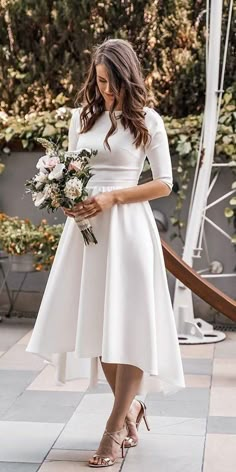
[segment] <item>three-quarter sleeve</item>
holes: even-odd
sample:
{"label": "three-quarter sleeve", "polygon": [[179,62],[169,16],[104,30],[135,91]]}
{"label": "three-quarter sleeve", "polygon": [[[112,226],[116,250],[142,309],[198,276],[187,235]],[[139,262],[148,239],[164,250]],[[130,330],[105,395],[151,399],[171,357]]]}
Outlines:
{"label": "three-quarter sleeve", "polygon": [[148,107],[147,118],[147,125],[149,133],[151,137],[150,143],[146,146],[145,150],[152,172],[153,180],[160,180],[166,183],[171,190],[173,185],[173,178],[171,160],[169,148],[167,135],[163,120],[159,114],[154,110]]}
{"label": "three-quarter sleeve", "polygon": [[68,138],[68,151],[72,151],[76,150],[76,148],[78,140],[80,128],[80,109],[78,108],[72,110],[72,115],[69,127]]}

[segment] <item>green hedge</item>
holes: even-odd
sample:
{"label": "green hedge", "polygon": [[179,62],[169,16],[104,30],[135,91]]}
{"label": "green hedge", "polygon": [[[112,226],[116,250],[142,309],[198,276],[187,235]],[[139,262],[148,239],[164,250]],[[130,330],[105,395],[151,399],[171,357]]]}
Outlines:
{"label": "green hedge", "polygon": [[[84,79],[89,64],[92,47],[107,38],[123,38],[131,41],[141,61],[150,96],[154,96],[161,114],[178,117],[199,113],[203,110],[205,98],[205,80],[206,0],[131,0],[127,1],[107,0],[100,1],[94,0],[2,0],[0,12],[0,94],[1,98],[0,109],[16,116],[35,111],[53,110],[62,105],[73,106],[75,96]],[[231,30],[225,81],[225,88],[231,85],[236,67],[236,60],[233,27]],[[222,39],[222,47],[224,42],[228,10],[228,0],[224,0]]]}
{"label": "green hedge", "polygon": [[[202,115],[189,115],[188,117],[182,118],[176,118],[164,117],[165,124],[168,135],[174,173],[174,191],[177,195],[176,208],[172,218],[172,222],[176,230],[172,235],[181,237],[181,231],[185,224],[181,219],[181,213],[183,202],[186,197],[186,193],[192,171],[195,167],[199,147],[199,143],[202,120]],[[7,155],[11,152],[11,148],[17,140],[25,150],[33,150],[36,145],[36,138],[41,137],[51,138],[54,142],[58,142],[66,149],[68,145],[67,139],[69,122],[71,115],[71,110],[66,107],[62,107],[55,111],[39,112],[28,113],[24,118],[16,118],[2,113],[2,124],[0,128],[0,147],[2,150],[2,164],[7,163]],[[230,87],[224,95],[217,133],[215,151],[215,161],[222,162],[230,162],[235,163],[236,159],[236,140],[235,125],[236,121],[235,100],[236,87]],[[225,210],[225,215],[228,219],[236,222],[236,208],[235,199],[231,199]],[[149,165],[146,161],[144,169],[144,173],[149,170]],[[232,171],[235,176],[235,167],[232,167]],[[235,242],[235,236],[233,236],[233,242]]]}

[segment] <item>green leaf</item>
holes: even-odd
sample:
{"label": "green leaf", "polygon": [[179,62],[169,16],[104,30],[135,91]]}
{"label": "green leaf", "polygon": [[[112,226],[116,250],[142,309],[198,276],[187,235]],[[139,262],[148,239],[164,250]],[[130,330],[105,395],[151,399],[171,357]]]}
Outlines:
{"label": "green leaf", "polygon": [[22,139],[21,142],[24,149],[26,149],[28,145],[28,140]]}
{"label": "green leaf", "polygon": [[224,102],[226,105],[231,101],[232,97],[232,93],[225,93],[224,96]]}
{"label": "green leaf", "polygon": [[59,121],[55,123],[55,127],[60,129],[61,128],[65,128],[67,127],[67,123],[64,121]]}
{"label": "green leaf", "polygon": [[231,218],[234,214],[234,212],[231,208],[227,207],[226,209],[225,207],[224,214],[226,218]]}
{"label": "green leaf", "polygon": [[171,217],[170,219],[173,226],[177,225],[179,220],[175,217]]}
{"label": "green leaf", "polygon": [[56,130],[55,127],[49,124],[48,123],[44,129],[42,136],[44,137],[48,136],[52,136],[56,134]]}
{"label": "green leaf", "polygon": [[231,204],[229,205],[235,206],[236,204],[236,197],[232,197],[234,198],[231,198],[229,202]]}
{"label": "green leaf", "polygon": [[190,142],[183,142],[185,143],[180,142],[177,146],[177,151],[179,151],[180,155],[182,155],[189,154],[192,148],[191,147],[191,146]]}
{"label": "green leaf", "polygon": [[231,239],[231,242],[234,244],[236,244],[236,234],[234,234]]}

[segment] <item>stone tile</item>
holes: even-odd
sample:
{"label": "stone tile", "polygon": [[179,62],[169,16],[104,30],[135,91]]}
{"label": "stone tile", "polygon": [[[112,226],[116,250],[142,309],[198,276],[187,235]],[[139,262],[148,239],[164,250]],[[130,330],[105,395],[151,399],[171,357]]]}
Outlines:
{"label": "stone tile", "polygon": [[213,416],[209,416],[208,419],[207,427],[207,431],[208,433],[227,434],[235,434],[236,436],[236,417]]}
{"label": "stone tile", "polygon": [[65,427],[60,436],[57,440],[54,446],[57,449],[80,450],[96,450],[99,444],[101,438],[105,429],[106,422],[108,415],[104,415],[104,413],[96,412],[98,413],[81,413],[78,408]]}
{"label": "stone tile", "polygon": [[25,346],[22,344],[16,344],[10,348],[0,359],[0,368],[1,370],[5,369],[10,370],[10,369],[17,370],[42,370],[45,365],[44,360],[38,356],[34,354],[29,353],[25,351]]}
{"label": "stone tile", "polygon": [[41,467],[40,466],[39,472],[73,472],[84,471],[88,472],[88,467],[84,464],[86,463],[68,462],[62,461],[60,462],[55,461],[51,462],[44,462]]}
{"label": "stone tile", "polygon": [[184,417],[204,418],[207,416],[208,408],[208,403],[201,404],[201,403],[194,404],[191,402],[177,402],[171,401],[173,402],[161,401],[152,401],[148,403],[149,415],[159,416]]}
{"label": "stone tile", "polygon": [[58,384],[56,380],[56,375],[55,366],[48,364],[28,387],[27,390],[47,391],[70,392],[84,392],[88,389],[89,381],[87,378],[85,379],[82,378],[77,380],[72,380],[68,381],[64,384],[62,383]]}
{"label": "stone tile", "polygon": [[[52,449],[47,457],[47,458],[40,470],[44,472],[48,470],[49,472],[58,470],[65,471],[73,471],[77,472],[77,470],[82,471],[90,470],[87,465],[88,461],[93,455],[96,451],[87,451],[77,450],[73,451],[69,450],[60,450]],[[122,457],[120,456],[112,467],[112,471],[119,472],[121,466],[123,461]],[[73,468],[76,466],[77,464],[77,468]]]}
{"label": "stone tile", "polygon": [[211,379],[212,379],[210,375],[196,375],[186,374],[185,377],[185,381],[186,387],[195,388],[209,388],[211,384]]}
{"label": "stone tile", "polygon": [[209,389],[201,389],[187,388],[177,393],[166,397],[161,394],[151,394],[147,395],[146,401],[147,409],[147,414],[155,416],[179,417],[196,418],[205,418],[208,412],[209,396]]}
{"label": "stone tile", "polygon": [[35,320],[31,319],[19,319],[14,317],[12,318],[4,318],[1,323],[0,336],[0,351],[6,351],[23,337],[31,328],[34,324]]}
{"label": "stone tile", "polygon": [[95,450],[97,448],[105,428],[106,422],[112,408],[113,402],[113,394],[86,394],[81,401],[70,420],[69,420],[60,436],[54,446],[55,448],[60,449],[77,450],[75,449],[86,450]]}
{"label": "stone tile", "polygon": [[31,330],[33,329],[29,330],[27,334],[22,337],[17,343],[18,344],[24,344],[22,345],[27,346],[30,340],[32,333],[33,330]]}
{"label": "stone tile", "polygon": [[72,392],[48,392],[26,391],[20,396],[6,413],[2,417],[3,420],[10,421],[21,421],[53,423],[63,423],[67,422],[74,412],[81,399],[83,394]]}
{"label": "stone tile", "polygon": [[236,461],[235,462],[236,439],[236,435],[212,434],[208,434],[206,438],[206,442],[204,464],[203,472],[231,472],[235,471],[235,467]]}
{"label": "stone tile", "polygon": [[227,332],[226,334],[226,338],[225,340],[221,342],[216,344],[215,347],[214,357],[217,358],[225,358],[223,357],[230,358],[236,358],[236,333],[232,332]]}
{"label": "stone tile", "polygon": [[236,388],[220,387],[215,387],[211,389],[209,416],[221,416],[236,417]]}
{"label": "stone tile", "polygon": [[214,354],[214,344],[200,344],[198,345],[180,345],[180,349],[182,358],[195,358],[200,359],[198,358],[205,359],[212,359]]}
{"label": "stone tile", "polygon": [[163,434],[171,435],[175,435],[204,436],[206,429],[206,419],[204,418],[167,417],[159,416],[153,416],[149,415],[151,416],[147,416],[148,422],[150,429],[150,433],[146,427],[144,421],[141,421],[139,429],[140,437],[141,438],[143,434],[158,434],[165,435]]}
{"label": "stone tile", "polygon": [[41,463],[51,448],[64,426],[64,424],[37,423],[23,422],[14,422],[0,421],[0,442],[1,446],[0,451],[0,461],[5,462],[18,462]]}
{"label": "stone tile", "polygon": [[218,359],[214,359],[213,368],[212,386],[215,387],[223,387],[236,388],[236,359],[216,358]]}
{"label": "stone tile", "polygon": [[0,462],[0,472],[37,472],[40,465],[41,464],[29,463],[24,463],[4,462]]}
{"label": "stone tile", "polygon": [[101,394],[112,393],[112,391],[108,383],[107,382],[105,383],[98,383],[96,387],[91,388],[91,387],[88,389],[86,393],[89,394]]}
{"label": "stone tile", "polygon": [[[88,461],[91,456],[91,451],[85,450],[69,450],[52,448],[46,458],[46,461],[63,461],[67,462],[68,461],[72,461],[76,462],[76,461],[80,462],[84,462]],[[93,450],[92,453],[94,452]]]}
{"label": "stone tile", "polygon": [[125,460],[122,472],[141,472],[145,471],[152,472],[179,472],[201,472],[204,443],[204,437],[198,436],[179,436],[149,434],[143,437],[138,447],[133,450],[129,451]]}
{"label": "stone tile", "polygon": [[212,366],[213,364],[212,359],[191,359],[183,358],[183,363],[184,373],[186,374],[211,375],[212,371]]}
{"label": "stone tile", "polygon": [[[92,470],[92,468],[88,468],[87,462],[59,461],[47,462],[47,461],[42,464],[38,472],[88,472],[88,470]],[[119,472],[121,468],[121,461],[119,458],[116,463],[112,466],[112,472]]]}
{"label": "stone tile", "polygon": [[78,414],[79,413],[94,413],[96,414],[99,410],[99,413],[103,413],[104,415],[110,413],[111,410],[113,405],[114,399],[114,397],[112,393],[107,393],[103,395],[97,394],[88,394],[86,393],[77,409]]}
{"label": "stone tile", "polygon": [[203,402],[208,401],[209,395],[209,389],[199,388],[190,388],[186,387],[185,389],[181,390],[174,394],[169,395],[165,395],[162,393],[150,393],[146,395],[146,403],[149,403],[149,401],[160,401],[173,402],[180,401],[184,402],[188,401],[197,402]]}
{"label": "stone tile", "polygon": [[1,370],[0,371],[0,386],[1,384],[0,393],[0,418],[8,410],[15,401],[19,395],[21,395],[29,384],[31,383],[37,374],[37,371]]}

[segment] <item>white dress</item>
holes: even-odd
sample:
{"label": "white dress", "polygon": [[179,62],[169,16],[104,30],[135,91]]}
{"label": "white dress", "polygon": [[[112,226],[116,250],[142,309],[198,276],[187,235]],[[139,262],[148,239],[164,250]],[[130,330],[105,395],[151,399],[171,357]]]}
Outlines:
{"label": "white dress", "polygon": [[[105,381],[99,359],[101,355],[104,362],[136,365],[144,371],[143,380],[138,393],[142,394],[151,391],[162,391],[167,394],[185,387],[182,363],[159,234],[149,201],[135,203],[115,205],[92,218],[91,222],[98,244],[86,246],[73,218],[67,218],[44,294],[32,336],[26,350],[37,354],[50,361],[57,362],[58,356],[67,354],[64,375],[65,380],[80,377],[89,377],[93,387],[99,379]],[[132,187],[137,185],[147,155],[152,169],[153,179],[160,179],[172,188],[172,171],[167,137],[163,121],[159,114],[152,109],[145,107],[145,122],[151,137],[150,146],[137,149],[133,144],[134,138],[128,129],[124,130],[120,118],[120,112],[115,112],[118,126],[116,133],[109,138],[111,153],[104,145],[104,139],[111,125],[109,112],[104,112],[87,133],[79,135],[80,122],[79,117],[80,109],[75,109],[71,121],[69,132],[69,151],[85,147],[98,150],[97,155],[92,157],[91,163],[93,175],[88,184],[89,196],[119,188]]]}

